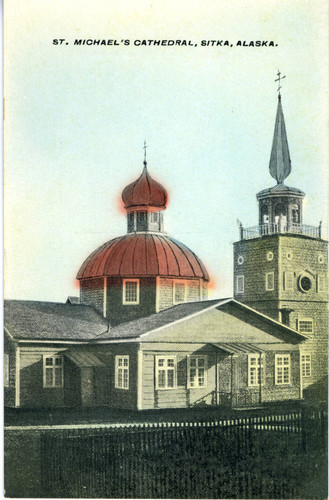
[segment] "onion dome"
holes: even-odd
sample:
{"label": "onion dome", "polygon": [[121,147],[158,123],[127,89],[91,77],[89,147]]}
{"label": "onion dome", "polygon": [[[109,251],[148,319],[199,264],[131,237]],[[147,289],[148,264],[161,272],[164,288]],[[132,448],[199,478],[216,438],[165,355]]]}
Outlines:
{"label": "onion dome", "polygon": [[191,250],[181,243],[163,234],[155,234],[146,233],[142,234],[130,234],[110,240],[90,255],[83,264],[78,272],[77,279],[81,279],[106,276],[138,277],[149,276],[176,277],[191,278],[199,278],[209,281],[209,277],[206,269],[201,261]]}
{"label": "onion dome", "polygon": [[168,198],[167,192],[163,186],[152,178],[148,172],[146,161],[144,161],[144,167],[141,176],[134,182],[128,185],[122,192],[122,198],[126,209],[134,207],[155,207],[159,210],[165,209]]}

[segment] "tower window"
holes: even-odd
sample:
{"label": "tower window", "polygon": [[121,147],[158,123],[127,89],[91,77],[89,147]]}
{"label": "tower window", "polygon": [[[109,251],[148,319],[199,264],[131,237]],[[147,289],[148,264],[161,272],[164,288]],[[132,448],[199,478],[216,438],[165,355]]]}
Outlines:
{"label": "tower window", "polygon": [[127,216],[128,226],[128,232],[132,232],[134,229],[134,214],[135,213],[131,212],[130,213],[129,212]]}
{"label": "tower window", "polygon": [[141,212],[137,212],[137,230],[140,231],[145,231],[147,228],[147,212],[145,211],[139,211]]}
{"label": "tower window", "polygon": [[284,291],[285,290],[293,290],[294,286],[294,275],[293,271],[285,271],[283,274]]}
{"label": "tower window", "polygon": [[292,205],[292,223],[295,224],[299,224],[300,222],[300,210],[298,205],[297,204],[293,204],[295,205]]}
{"label": "tower window", "polygon": [[244,293],[244,276],[237,276],[236,281],[236,293]]}
{"label": "tower window", "polygon": [[151,222],[158,222],[159,216],[158,212],[152,212],[151,215]]}
{"label": "tower window", "polygon": [[264,224],[268,224],[269,222],[268,208],[267,204],[263,204],[261,208],[261,223]]}
{"label": "tower window", "polygon": [[186,284],[178,281],[174,281],[173,296],[173,300],[174,304],[177,304],[182,303],[186,301]]}
{"label": "tower window", "polygon": [[312,287],[312,282],[309,276],[303,275],[299,278],[299,285],[300,289],[304,292],[308,292]]}
{"label": "tower window", "polygon": [[320,292],[324,292],[326,291],[325,280],[325,276],[323,275],[318,275],[317,278],[317,291]]}
{"label": "tower window", "polygon": [[311,354],[306,354],[306,353],[301,355],[301,360],[302,376],[305,377],[310,377],[311,375]]}
{"label": "tower window", "polygon": [[290,355],[275,355],[275,384],[278,385],[285,385],[290,384],[291,372],[291,360]]}
{"label": "tower window", "polygon": [[134,280],[124,279],[123,282],[123,304],[126,305],[134,305],[139,304],[139,280]]}
{"label": "tower window", "polygon": [[270,273],[266,273],[266,291],[273,291],[274,289],[274,272],[268,272]]}
{"label": "tower window", "polygon": [[302,319],[298,319],[298,328],[297,328],[300,333],[313,333],[313,319],[311,318],[300,318]]}

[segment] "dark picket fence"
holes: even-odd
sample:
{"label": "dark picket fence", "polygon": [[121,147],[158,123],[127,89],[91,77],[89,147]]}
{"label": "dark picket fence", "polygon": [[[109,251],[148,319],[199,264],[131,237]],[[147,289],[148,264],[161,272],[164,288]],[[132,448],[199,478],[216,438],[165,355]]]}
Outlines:
{"label": "dark picket fence", "polygon": [[300,412],[221,420],[211,420],[195,422],[148,423],[123,427],[58,430],[44,432],[41,439],[42,473],[42,489],[44,497],[107,498],[326,498],[326,449],[327,413],[323,411]]}

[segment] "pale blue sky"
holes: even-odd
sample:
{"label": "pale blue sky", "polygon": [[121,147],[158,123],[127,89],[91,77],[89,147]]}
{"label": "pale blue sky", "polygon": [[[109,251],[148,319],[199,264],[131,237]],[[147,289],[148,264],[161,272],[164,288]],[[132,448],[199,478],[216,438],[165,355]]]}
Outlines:
{"label": "pale blue sky", "polygon": [[[327,2],[323,0],[214,1],[150,2],[143,1],[57,0],[10,0],[5,9],[5,275],[5,294],[8,298],[64,301],[68,295],[77,295],[75,276],[84,259],[103,242],[126,232],[126,220],[118,207],[122,188],[140,175],[142,167],[144,138],[148,144],[148,164],[151,175],[165,185],[171,197],[165,216],[165,227],[168,233],[191,248],[203,261],[216,284],[214,296],[232,295],[232,243],[238,238],[237,217],[247,226],[257,224],[256,192],[275,184],[268,171],[277,101],[275,79],[278,68],[287,75],[281,92],[293,170],[285,184],[305,190],[304,222],[315,226],[327,214],[327,60]],[[74,38],[113,39],[187,39],[197,43],[198,47],[73,46]],[[272,40],[279,46],[263,48],[234,46],[238,40]],[[200,47],[202,39],[229,40],[233,47]],[[70,45],[53,46],[53,38],[65,38]]]}

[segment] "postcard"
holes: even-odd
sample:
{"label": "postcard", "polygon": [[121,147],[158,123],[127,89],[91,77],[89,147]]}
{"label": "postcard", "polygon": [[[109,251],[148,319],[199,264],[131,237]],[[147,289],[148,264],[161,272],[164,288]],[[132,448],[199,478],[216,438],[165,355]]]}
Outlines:
{"label": "postcard", "polygon": [[323,0],[213,1],[176,1],[34,0],[12,0],[4,6],[4,375],[5,496],[20,498],[327,498],[327,436],[328,234],[328,4]]}

